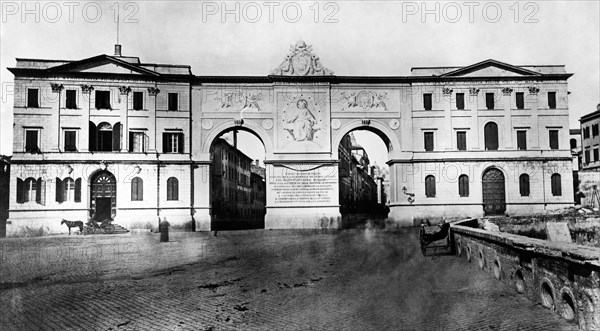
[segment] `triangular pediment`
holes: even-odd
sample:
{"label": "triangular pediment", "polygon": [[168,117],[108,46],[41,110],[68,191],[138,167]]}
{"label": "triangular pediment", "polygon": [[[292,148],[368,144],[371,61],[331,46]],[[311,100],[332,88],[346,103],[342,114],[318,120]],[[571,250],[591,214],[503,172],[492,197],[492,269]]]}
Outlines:
{"label": "triangular pediment", "polygon": [[133,64],[119,59],[119,58],[106,55],[101,55],[95,57],[73,62],[48,69],[51,72],[74,73],[87,73],[120,74],[148,75],[157,76],[160,75],[154,71]]}
{"label": "triangular pediment", "polygon": [[442,75],[444,77],[513,77],[534,76],[538,76],[540,73],[494,60],[487,60],[482,62],[455,70]]}

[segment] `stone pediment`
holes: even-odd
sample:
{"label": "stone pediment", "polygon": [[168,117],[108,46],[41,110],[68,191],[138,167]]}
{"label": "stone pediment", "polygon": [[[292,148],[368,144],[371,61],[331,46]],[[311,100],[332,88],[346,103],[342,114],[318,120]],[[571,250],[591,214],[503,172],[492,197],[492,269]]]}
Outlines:
{"label": "stone pediment", "polygon": [[332,70],[326,68],[322,65],[318,56],[312,53],[312,45],[307,45],[304,41],[300,40],[295,45],[290,45],[290,52],[279,66],[271,72],[272,75],[289,76],[330,76],[334,74]]}
{"label": "stone pediment", "polygon": [[454,70],[442,75],[442,77],[511,77],[534,76],[540,75],[539,73],[517,66],[515,66],[491,59],[473,65]]}
{"label": "stone pediment", "polygon": [[71,73],[75,72],[82,73],[99,73],[122,74],[133,74],[159,76],[157,72],[147,69],[135,64],[124,61],[116,57],[104,55],[94,57],[78,61],[76,61],[48,69],[49,72],[60,73],[58,72],[67,73]]}

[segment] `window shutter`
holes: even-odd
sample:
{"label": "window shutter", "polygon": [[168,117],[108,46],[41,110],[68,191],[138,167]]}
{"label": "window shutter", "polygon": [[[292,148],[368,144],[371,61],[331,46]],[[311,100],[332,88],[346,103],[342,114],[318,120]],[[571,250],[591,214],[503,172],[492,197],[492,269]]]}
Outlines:
{"label": "window shutter", "polygon": [[116,123],[113,128],[113,134],[112,132],[113,138],[113,151],[120,151],[121,147],[121,125],[120,123]]}
{"label": "window shutter", "polygon": [[74,198],[75,202],[81,202],[81,184],[82,180],[81,178],[77,178],[75,181],[75,194]]}
{"label": "window shutter", "polygon": [[97,149],[96,145],[97,139],[97,133],[95,124],[93,122],[89,122],[89,133],[88,131],[89,137],[89,151],[96,151]]}
{"label": "window shutter", "polygon": [[64,194],[63,189],[63,183],[61,179],[57,177],[56,180],[56,192],[55,197],[56,195],[56,201],[60,203],[64,201],[64,197],[63,194]]}
{"label": "window shutter", "polygon": [[45,205],[45,196],[46,190],[45,181],[40,178],[38,178],[37,181],[36,200],[36,202],[42,205]]}
{"label": "window shutter", "polygon": [[183,134],[181,133],[177,135],[178,139],[178,153],[184,153],[184,150],[183,141],[184,143]]}
{"label": "window shutter", "polygon": [[168,133],[163,133],[162,146],[163,153],[168,153]]}
{"label": "window shutter", "polygon": [[134,136],[133,132],[129,132],[129,152],[133,152],[134,143],[133,140]]}
{"label": "window shutter", "polygon": [[17,177],[16,198],[16,202],[19,203],[24,203],[25,198],[24,197],[24,193],[25,191],[24,186],[24,182],[22,179],[18,178]]}
{"label": "window shutter", "polygon": [[138,197],[137,197],[140,201],[143,200],[143,180],[139,178],[137,188]]}

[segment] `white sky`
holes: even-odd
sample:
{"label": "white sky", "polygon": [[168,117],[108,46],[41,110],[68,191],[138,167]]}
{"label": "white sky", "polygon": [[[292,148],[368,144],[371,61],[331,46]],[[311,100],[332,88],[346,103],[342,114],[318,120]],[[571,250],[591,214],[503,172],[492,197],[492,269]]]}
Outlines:
{"label": "white sky", "polygon": [[[577,128],[580,116],[595,110],[600,98],[600,1],[543,1],[527,2],[505,1],[440,2],[428,1],[424,8],[421,1],[334,1],[330,2],[298,1],[294,2],[272,1],[273,15],[268,14],[270,6],[261,1],[253,2],[130,1],[120,3],[120,39],[124,55],[139,56],[143,62],[190,64],[195,75],[266,75],[282,61],[293,43],[300,38],[311,44],[324,65],[339,75],[410,75],[410,67],[469,65],[490,58],[516,65],[529,64],[565,64],[568,72],[576,74],[569,80],[570,127]],[[112,54],[116,33],[114,2],[72,2],[2,1],[0,56],[1,106],[0,129],[0,154],[12,154],[12,74],[5,68],[15,66],[15,57],[77,60],[101,54]],[[240,15],[238,23],[234,13],[222,17],[221,3]],[[28,9],[39,16],[38,23],[34,14],[21,15]],[[367,149],[371,158],[378,161],[377,156]],[[433,10],[422,18],[423,9]],[[296,8],[301,8],[301,15],[296,15]],[[96,8],[102,9],[100,15],[96,15]],[[436,4],[439,9],[436,23]],[[457,8],[462,11],[457,17]]]}

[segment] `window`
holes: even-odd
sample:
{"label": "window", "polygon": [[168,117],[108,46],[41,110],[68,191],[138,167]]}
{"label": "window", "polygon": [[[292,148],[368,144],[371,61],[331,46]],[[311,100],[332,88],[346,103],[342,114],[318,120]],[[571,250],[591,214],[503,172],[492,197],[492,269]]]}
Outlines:
{"label": "window", "polygon": [[576,149],[577,147],[577,140],[575,139],[570,139],[570,148],[572,149]]}
{"label": "window", "polygon": [[516,108],[519,109],[524,109],[524,93],[522,92],[517,92],[515,93],[516,101]]}
{"label": "window", "polygon": [[77,134],[76,130],[65,130],[64,133],[64,151],[77,151],[77,141],[76,143]]}
{"label": "window", "polygon": [[431,110],[432,108],[432,94],[430,93],[424,93],[423,95],[423,99],[424,109],[427,110]]}
{"label": "window", "polygon": [[132,179],[131,184],[131,201],[142,201],[143,199],[143,181],[140,177],[136,177]]}
{"label": "window", "polygon": [[74,180],[71,178],[66,178],[62,181],[60,178],[56,178],[56,201],[60,203],[67,201],[81,202],[81,178]]}
{"label": "window", "polygon": [[28,178],[24,180],[17,178],[17,198],[16,196],[17,203],[23,203],[33,201],[35,201],[40,204],[45,205],[45,181],[40,178],[36,179],[32,178]]}
{"label": "window", "polygon": [[456,107],[458,110],[462,110],[465,109],[464,94],[465,93],[456,93]]}
{"label": "window", "polygon": [[183,153],[183,133],[175,133],[167,132],[163,134],[163,153]]}
{"label": "window", "polygon": [[25,130],[25,151],[28,152],[35,153],[40,151],[39,146],[39,130]]}
{"label": "window", "polygon": [[549,141],[550,149],[555,150],[559,149],[558,132],[558,130],[549,130]]}
{"label": "window", "polygon": [[132,152],[145,152],[145,138],[144,140],[145,134],[142,132],[130,132],[129,135],[129,151]]}
{"label": "window", "polygon": [[466,150],[467,148],[466,135],[466,131],[458,131],[457,134],[457,149],[460,150]]}
{"label": "window", "polygon": [[469,195],[469,180],[468,176],[463,174],[464,175],[459,176],[459,181],[458,179],[459,187],[459,196],[462,197],[468,197]]}
{"label": "window", "polygon": [[167,181],[167,200],[169,201],[178,200],[178,182],[177,178],[173,177],[170,177]]}
{"label": "window", "polygon": [[176,93],[168,93],[168,110],[171,111],[177,111],[178,109],[178,94]]}
{"label": "window", "polygon": [[433,175],[429,175],[425,177],[425,193],[426,197],[435,197],[436,195],[435,177]]}
{"label": "window", "polygon": [[111,109],[110,100],[110,91],[103,91],[97,90],[95,93],[96,98],[95,99],[95,108],[98,109]]}
{"label": "window", "polygon": [[590,134],[589,127],[585,127],[583,130],[583,135],[584,139],[586,139],[590,137]]}
{"label": "window", "polygon": [[37,89],[27,89],[27,107],[32,108],[38,108],[39,106],[39,90]]}
{"label": "window", "polygon": [[526,131],[524,130],[518,130],[517,133],[517,149],[520,150],[527,150],[527,138]]}
{"label": "window", "polygon": [[[95,131],[97,131],[97,151],[121,151],[121,126],[120,122],[115,123],[114,127],[107,122],[100,123]],[[90,129],[90,137],[92,137],[92,132]]]}
{"label": "window", "polygon": [[493,110],[494,108],[494,93],[487,93],[485,94],[486,100],[486,108],[489,110]]}
{"label": "window", "polygon": [[594,137],[599,135],[599,124],[593,124],[592,127],[592,136]]}
{"label": "window", "polygon": [[497,124],[493,122],[490,122],[485,125],[484,130],[485,149],[488,150],[498,150],[498,129]]}
{"label": "window", "polygon": [[133,109],[136,110],[142,110],[143,108],[143,99],[144,93],[142,92],[134,92],[133,95]]}
{"label": "window", "polygon": [[556,92],[549,92],[547,93],[548,99],[548,107],[551,109],[556,109]]}
{"label": "window", "polygon": [[599,160],[599,150],[598,148],[594,148],[593,151],[593,160],[594,162],[598,162]]}
{"label": "window", "polygon": [[426,151],[433,151],[434,149],[434,133],[432,132],[424,132],[424,146]]}
{"label": "window", "polygon": [[66,90],[66,108],[69,109],[77,109],[77,99],[76,101],[77,95],[77,91],[75,90]]}
{"label": "window", "polygon": [[529,196],[530,194],[530,182],[528,174],[521,174],[519,178],[519,185],[520,195],[523,196]]}
{"label": "window", "polygon": [[584,162],[587,164],[589,164],[591,160],[590,159],[590,150],[588,149],[586,149],[584,153]]}
{"label": "window", "polygon": [[551,176],[551,185],[552,195],[555,196],[561,196],[562,194],[561,182],[561,178],[560,174],[556,174],[556,173]]}

